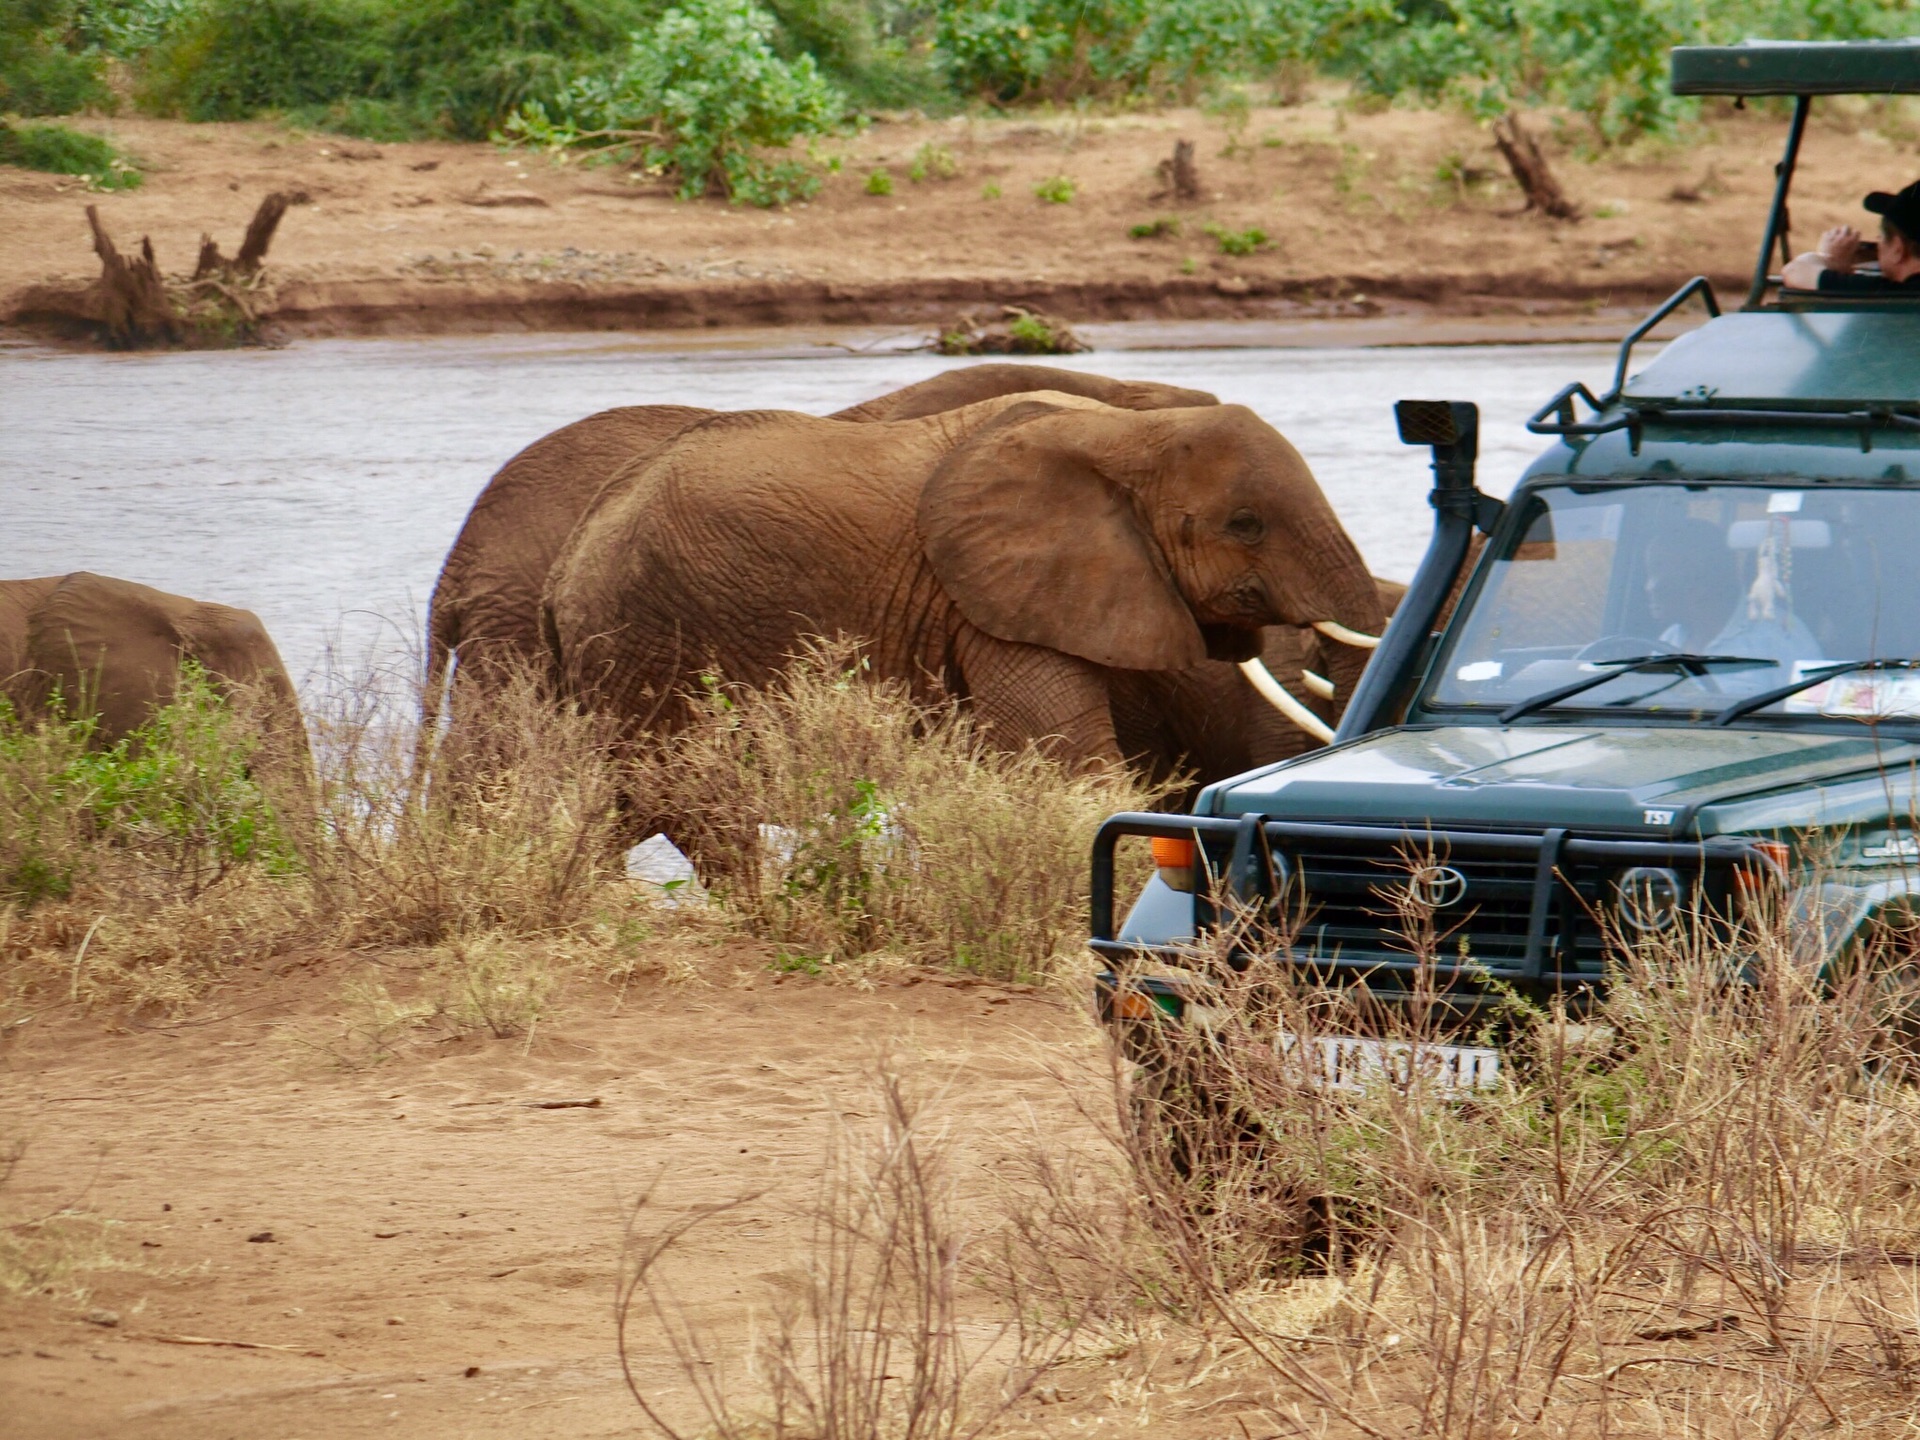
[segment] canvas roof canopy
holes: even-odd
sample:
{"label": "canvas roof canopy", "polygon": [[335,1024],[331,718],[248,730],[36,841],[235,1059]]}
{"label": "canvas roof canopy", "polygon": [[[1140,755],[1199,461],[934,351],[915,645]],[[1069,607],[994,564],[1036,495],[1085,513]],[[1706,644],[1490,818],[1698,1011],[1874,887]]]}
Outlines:
{"label": "canvas roof canopy", "polygon": [[1848,94],[1920,94],[1920,37],[1879,41],[1821,42],[1750,40],[1735,45],[1675,47],[1672,52],[1672,93],[1685,96],[1794,96]]}

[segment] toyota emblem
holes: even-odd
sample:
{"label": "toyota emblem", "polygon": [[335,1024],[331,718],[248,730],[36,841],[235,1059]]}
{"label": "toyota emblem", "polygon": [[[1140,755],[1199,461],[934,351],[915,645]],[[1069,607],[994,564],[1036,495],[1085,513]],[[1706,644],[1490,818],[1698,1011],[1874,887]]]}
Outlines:
{"label": "toyota emblem", "polygon": [[1466,895],[1468,884],[1466,876],[1452,866],[1436,865],[1425,865],[1413,871],[1409,883],[1410,896],[1415,902],[1430,909],[1439,910],[1459,903]]}

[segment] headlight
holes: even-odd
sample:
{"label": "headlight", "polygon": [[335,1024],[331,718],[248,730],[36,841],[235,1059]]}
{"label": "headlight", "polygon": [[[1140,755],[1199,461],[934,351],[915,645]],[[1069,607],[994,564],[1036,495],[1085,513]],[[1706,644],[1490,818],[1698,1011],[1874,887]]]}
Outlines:
{"label": "headlight", "polygon": [[1667,930],[1675,923],[1684,893],[1680,876],[1672,868],[1643,866],[1624,871],[1616,882],[1616,912],[1624,925],[1640,934],[1655,934]]}

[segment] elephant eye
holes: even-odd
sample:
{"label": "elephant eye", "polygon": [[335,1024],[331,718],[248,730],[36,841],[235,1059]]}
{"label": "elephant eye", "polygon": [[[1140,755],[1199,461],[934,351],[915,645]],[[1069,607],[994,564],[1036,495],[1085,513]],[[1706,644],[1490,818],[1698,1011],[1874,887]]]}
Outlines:
{"label": "elephant eye", "polygon": [[1235,513],[1227,522],[1226,531],[1232,538],[1247,543],[1255,543],[1262,539],[1265,533],[1265,525],[1260,516],[1249,510],[1242,510]]}

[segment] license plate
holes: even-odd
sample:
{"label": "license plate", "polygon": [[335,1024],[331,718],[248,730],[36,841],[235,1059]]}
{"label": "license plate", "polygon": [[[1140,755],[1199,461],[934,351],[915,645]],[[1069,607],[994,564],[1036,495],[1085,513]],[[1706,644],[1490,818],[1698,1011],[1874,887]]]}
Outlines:
{"label": "license plate", "polygon": [[[1417,1077],[1440,1096],[1453,1096],[1495,1088],[1499,1082],[1501,1057],[1497,1049],[1350,1037],[1314,1037],[1306,1058],[1312,1083],[1334,1090],[1357,1091],[1383,1084],[1409,1089]],[[1281,1053],[1295,1053],[1299,1037],[1282,1035]]]}

